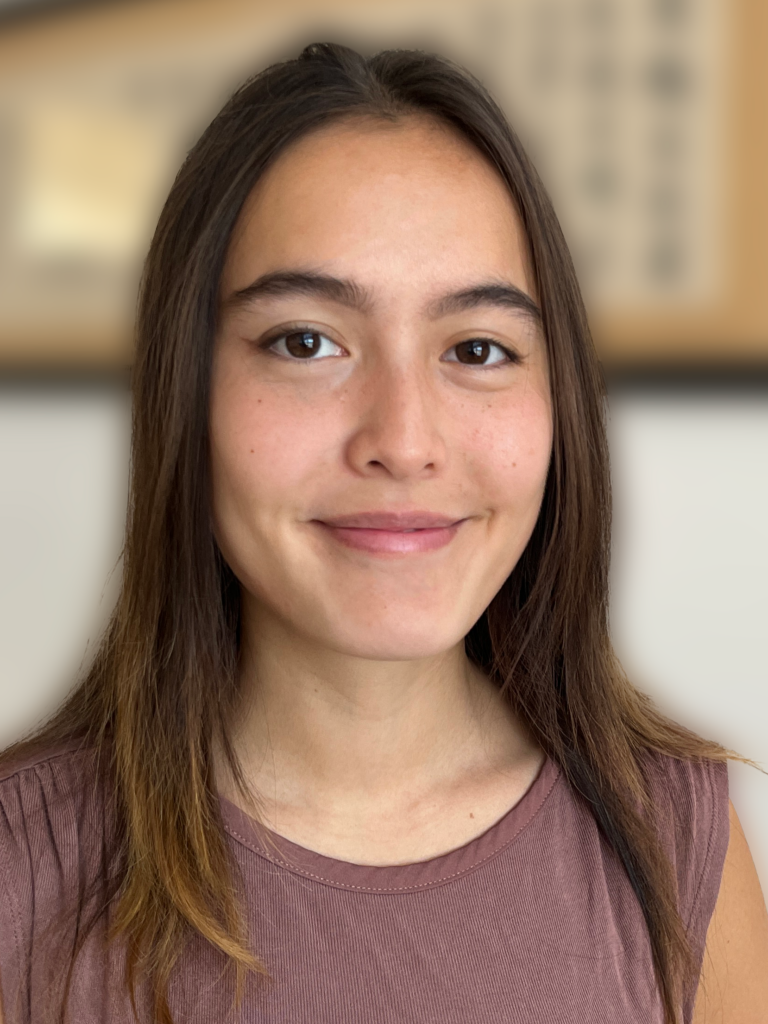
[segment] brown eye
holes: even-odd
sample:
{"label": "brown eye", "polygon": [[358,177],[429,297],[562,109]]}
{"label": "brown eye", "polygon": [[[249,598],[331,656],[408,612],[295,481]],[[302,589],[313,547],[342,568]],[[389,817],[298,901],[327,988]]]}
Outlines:
{"label": "brown eye", "polygon": [[[321,358],[342,354],[340,347],[320,332],[311,330],[295,330],[281,335],[266,343],[264,347],[286,358],[305,361],[318,361],[314,357],[321,353]],[[326,350],[321,352],[324,346],[331,346],[331,351]]]}
{"label": "brown eye", "polygon": [[291,355],[300,358],[306,358],[315,354],[319,351],[321,344],[321,335],[316,332],[301,331],[289,334],[285,336],[285,347]]}
{"label": "brown eye", "polygon": [[473,340],[461,343],[456,346],[458,361],[473,364],[484,364],[488,356],[490,350],[490,346],[489,342],[481,340]]}
{"label": "brown eye", "polygon": [[457,344],[450,350],[455,353],[455,357],[448,360],[459,362],[465,365],[482,367],[513,362],[517,362],[517,357],[502,346],[487,339],[475,338]]}

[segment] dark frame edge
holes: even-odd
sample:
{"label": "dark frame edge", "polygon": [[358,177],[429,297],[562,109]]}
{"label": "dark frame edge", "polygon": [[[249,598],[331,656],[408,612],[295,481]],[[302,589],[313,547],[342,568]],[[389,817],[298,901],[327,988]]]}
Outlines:
{"label": "dark frame edge", "polygon": [[768,392],[768,361],[761,360],[753,363],[661,363],[619,364],[606,361],[601,364],[608,393],[643,392],[704,393],[759,393]]}

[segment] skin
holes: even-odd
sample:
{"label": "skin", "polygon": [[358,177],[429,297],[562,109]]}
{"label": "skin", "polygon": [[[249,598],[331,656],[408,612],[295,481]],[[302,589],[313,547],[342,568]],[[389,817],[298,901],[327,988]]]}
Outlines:
{"label": "skin", "polygon": [[[505,282],[532,296],[525,243],[509,194],[493,169],[450,132],[428,123],[341,126],[301,140],[262,178],[241,216],[223,273],[221,322],[214,353],[210,415],[214,530],[223,552],[242,584],[244,608],[244,689],[252,699],[240,722],[239,747],[250,781],[265,800],[261,813],[276,832],[328,855],[363,863],[402,863],[436,856],[466,842],[504,814],[529,786],[544,759],[488,680],[466,658],[462,639],[492,599],[525,547],[537,518],[550,460],[552,425],[545,346],[538,325],[518,309],[487,302],[459,311],[434,310],[443,297],[481,284]],[[426,509],[466,520],[447,548],[385,559],[349,549],[326,537],[312,518],[379,509]],[[368,296],[362,309],[322,296],[289,291],[240,303],[232,298],[264,274],[308,269],[351,281]],[[262,350],[258,345],[297,324],[314,327],[329,339],[313,363]],[[493,339],[485,367],[459,363],[455,345],[479,336]]]}
{"label": "skin", "polygon": [[708,929],[705,952],[692,1024],[768,1024],[768,913],[755,866],[742,828],[732,802],[729,809],[730,837],[717,903]]}
{"label": "skin", "polygon": [[[266,825],[304,847],[356,863],[393,864],[431,858],[467,842],[498,820],[525,792],[541,766],[542,755],[490,682],[465,658],[462,641],[520,556],[533,528],[543,492],[553,439],[545,346],[536,322],[519,310],[487,303],[437,316],[433,304],[443,296],[485,282],[507,282],[536,300],[524,235],[506,188],[480,154],[446,129],[412,118],[395,126],[359,123],[325,129],[285,151],[253,190],[236,227],[222,280],[220,324],[214,351],[210,414],[213,526],[222,551],[243,585],[242,689],[247,698],[233,738]],[[709,931],[694,1024],[763,1024],[768,1021],[768,920],[750,851],[731,807],[731,835],[717,907]],[[428,553],[381,557],[344,548],[311,520],[361,510],[416,508],[468,517],[448,546]],[[366,305],[354,309],[337,298],[290,291],[244,300],[237,294],[267,273],[309,270],[349,280],[368,295]],[[274,355],[259,347],[298,325],[324,334],[323,358],[290,361],[283,339]],[[478,336],[500,343],[516,357],[490,368],[456,362],[456,344]],[[219,757],[216,778],[222,793],[244,806]]]}

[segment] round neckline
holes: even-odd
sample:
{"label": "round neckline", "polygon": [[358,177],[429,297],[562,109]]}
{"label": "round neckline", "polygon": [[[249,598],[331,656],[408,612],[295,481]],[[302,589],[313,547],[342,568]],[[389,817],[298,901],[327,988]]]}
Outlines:
{"label": "round neckline", "polygon": [[523,795],[501,818],[482,833],[460,847],[436,857],[412,863],[392,865],[366,865],[340,860],[303,847],[276,833],[257,821],[219,792],[220,806],[225,829],[233,839],[261,857],[294,873],[323,884],[347,890],[380,893],[396,893],[424,889],[454,881],[481,866],[511,844],[533,820],[551,793],[561,773],[559,766],[546,755],[538,773]]}

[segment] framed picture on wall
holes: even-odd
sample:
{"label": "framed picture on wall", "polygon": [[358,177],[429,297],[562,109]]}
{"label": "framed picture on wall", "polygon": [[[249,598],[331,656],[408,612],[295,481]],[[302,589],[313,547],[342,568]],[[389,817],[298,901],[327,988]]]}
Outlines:
{"label": "framed picture on wall", "polygon": [[445,4],[411,3],[323,4],[322,13],[308,0],[275,6],[227,0],[143,0],[81,5],[62,3],[0,6],[0,372],[113,371],[130,367],[134,308],[142,263],[162,201],[189,146],[238,83],[273,59],[290,55],[315,36],[336,31],[370,46],[430,44],[454,55],[483,77],[510,114],[554,198],[584,285],[600,355],[608,369],[683,367],[768,367],[768,190],[768,66],[762,57],[768,41],[768,10],[761,0],[648,0],[587,0],[580,4],[543,0]]}

